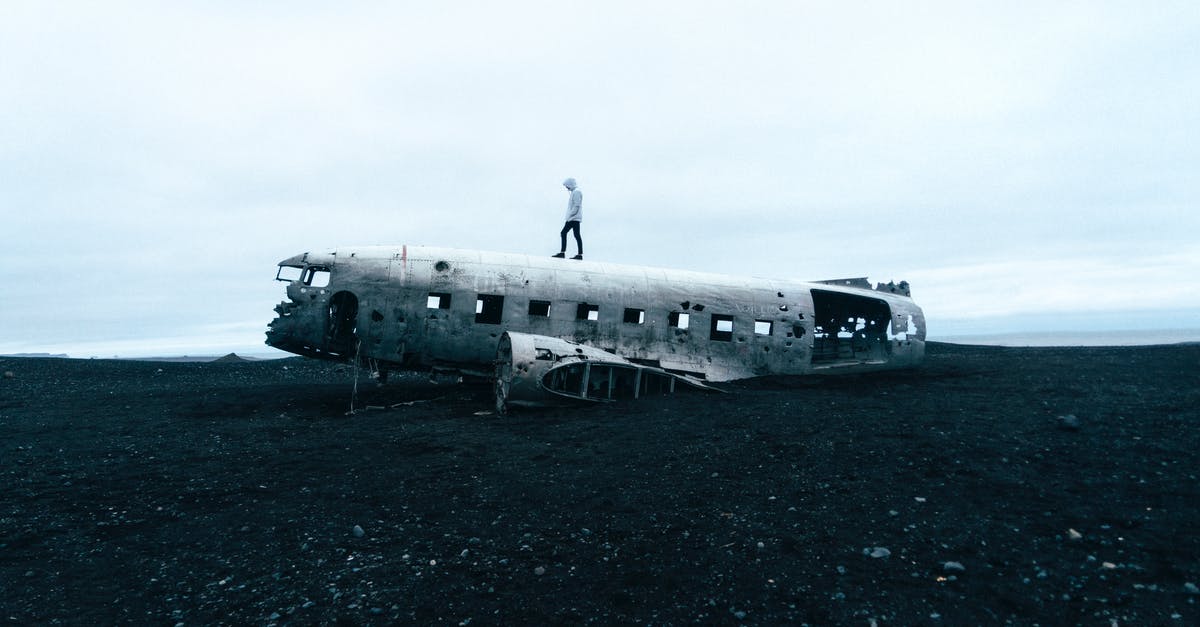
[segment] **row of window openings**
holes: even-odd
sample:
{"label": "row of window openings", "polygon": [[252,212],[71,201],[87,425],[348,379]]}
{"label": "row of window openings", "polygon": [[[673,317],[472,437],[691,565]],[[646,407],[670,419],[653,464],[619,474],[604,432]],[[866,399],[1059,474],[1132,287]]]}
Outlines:
{"label": "row of window openings", "polygon": [[[477,296],[475,315],[476,323],[499,324],[502,316],[503,296],[482,294]],[[723,341],[732,340],[734,316],[713,313],[711,320],[711,339]],[[429,293],[427,301],[427,309],[450,309],[451,293]],[[576,320],[597,321],[599,316],[599,305],[584,303],[577,305]],[[530,300],[528,312],[531,317],[549,317],[551,302],[542,300]],[[668,325],[673,328],[688,329],[690,315],[685,312],[670,312],[668,316]],[[631,324],[645,324],[645,310],[634,308],[624,308],[623,322]],[[771,335],[773,322],[755,319],[754,333],[758,335]]]}

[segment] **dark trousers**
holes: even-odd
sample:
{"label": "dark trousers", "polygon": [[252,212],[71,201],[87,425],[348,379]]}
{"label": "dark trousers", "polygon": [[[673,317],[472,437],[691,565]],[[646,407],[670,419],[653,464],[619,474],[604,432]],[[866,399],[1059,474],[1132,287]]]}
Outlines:
{"label": "dark trousers", "polygon": [[565,222],[564,226],[560,232],[561,244],[560,252],[565,253],[567,248],[567,233],[573,230],[578,249],[578,254],[583,255],[583,246],[580,231],[580,221],[573,220]]}

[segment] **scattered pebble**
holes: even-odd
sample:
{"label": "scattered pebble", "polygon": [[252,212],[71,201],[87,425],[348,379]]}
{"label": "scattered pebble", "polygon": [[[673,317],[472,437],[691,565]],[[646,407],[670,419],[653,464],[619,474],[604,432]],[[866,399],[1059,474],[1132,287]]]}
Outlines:
{"label": "scattered pebble", "polygon": [[948,561],[943,564],[943,569],[948,572],[965,572],[965,567],[961,562],[953,561]]}
{"label": "scattered pebble", "polygon": [[365,532],[361,526],[355,525],[352,531],[354,536],[360,538],[364,536]]}
{"label": "scattered pebble", "polygon": [[1104,569],[1109,570],[1116,569],[1117,567],[1114,563],[1105,561],[1101,564],[1101,568]]}
{"label": "scattered pebble", "polygon": [[886,558],[890,556],[891,552],[887,548],[883,547],[875,547],[872,549],[864,549],[864,554],[866,554],[873,558]]}
{"label": "scattered pebble", "polygon": [[1068,538],[1073,541],[1077,541],[1083,538],[1083,535],[1079,532],[1072,528],[1068,530]]}
{"label": "scattered pebble", "polygon": [[4,378],[9,379],[11,379],[15,377],[15,373],[12,371],[5,371],[4,374]]}
{"label": "scattered pebble", "polygon": [[1184,589],[1186,593],[1193,595],[1200,595],[1200,588],[1194,583],[1190,582],[1186,582],[1184,585]]}
{"label": "scattered pebble", "polygon": [[539,566],[534,569],[534,574],[538,576],[541,576],[545,574],[546,570],[543,566]]}
{"label": "scattered pebble", "polygon": [[1066,415],[1058,416],[1057,419],[1060,426],[1066,430],[1077,431],[1080,427],[1079,419],[1073,414],[1068,414]]}

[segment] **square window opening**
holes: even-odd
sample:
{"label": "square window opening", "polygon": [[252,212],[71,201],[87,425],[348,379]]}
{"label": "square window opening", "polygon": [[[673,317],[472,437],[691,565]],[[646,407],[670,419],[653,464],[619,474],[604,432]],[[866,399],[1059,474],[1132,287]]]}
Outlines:
{"label": "square window opening", "polygon": [[643,324],[645,320],[645,311],[641,309],[631,308],[625,308],[624,313],[623,322],[631,324]]}
{"label": "square window opening", "polygon": [[528,312],[530,316],[543,317],[549,317],[550,313],[550,301],[536,300],[530,300],[529,305]]}
{"label": "square window opening", "polygon": [[427,303],[427,309],[450,309],[451,295],[448,293],[436,293],[432,292],[428,294]]}
{"label": "square window opening", "polygon": [[504,296],[497,295],[479,294],[477,297],[475,322],[485,324],[500,324],[502,317]]}
{"label": "square window opening", "polygon": [[597,305],[585,303],[580,303],[577,308],[576,320],[598,321],[598,316],[599,306]]}
{"label": "square window opening", "polygon": [[755,322],[754,331],[756,335],[771,335],[772,329],[772,321],[756,320]]}
{"label": "square window opening", "polygon": [[711,318],[710,335],[710,340],[717,341],[732,341],[733,333],[733,315],[713,314]]}
{"label": "square window opening", "polygon": [[689,325],[689,321],[690,315],[686,312],[669,312],[668,323],[671,328],[687,329]]}

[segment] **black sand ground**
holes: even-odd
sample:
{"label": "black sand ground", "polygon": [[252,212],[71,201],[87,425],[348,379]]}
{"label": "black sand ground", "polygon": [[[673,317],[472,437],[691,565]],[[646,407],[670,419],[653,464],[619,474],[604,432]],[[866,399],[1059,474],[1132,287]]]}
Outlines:
{"label": "black sand ground", "polygon": [[696,393],[615,406],[491,415],[488,388],[405,377],[382,389],[362,379],[357,404],[390,407],[348,415],[351,369],[307,360],[212,364],[28,359],[0,359],[0,443],[0,619],[14,624],[81,623],[209,624],[320,623],[682,623],[946,625],[981,624],[1200,625],[1200,496],[1197,421],[1200,411],[1200,346],[1003,349],[934,344],[925,366],[915,372],[814,381],[775,379],[742,382],[723,395]]}

